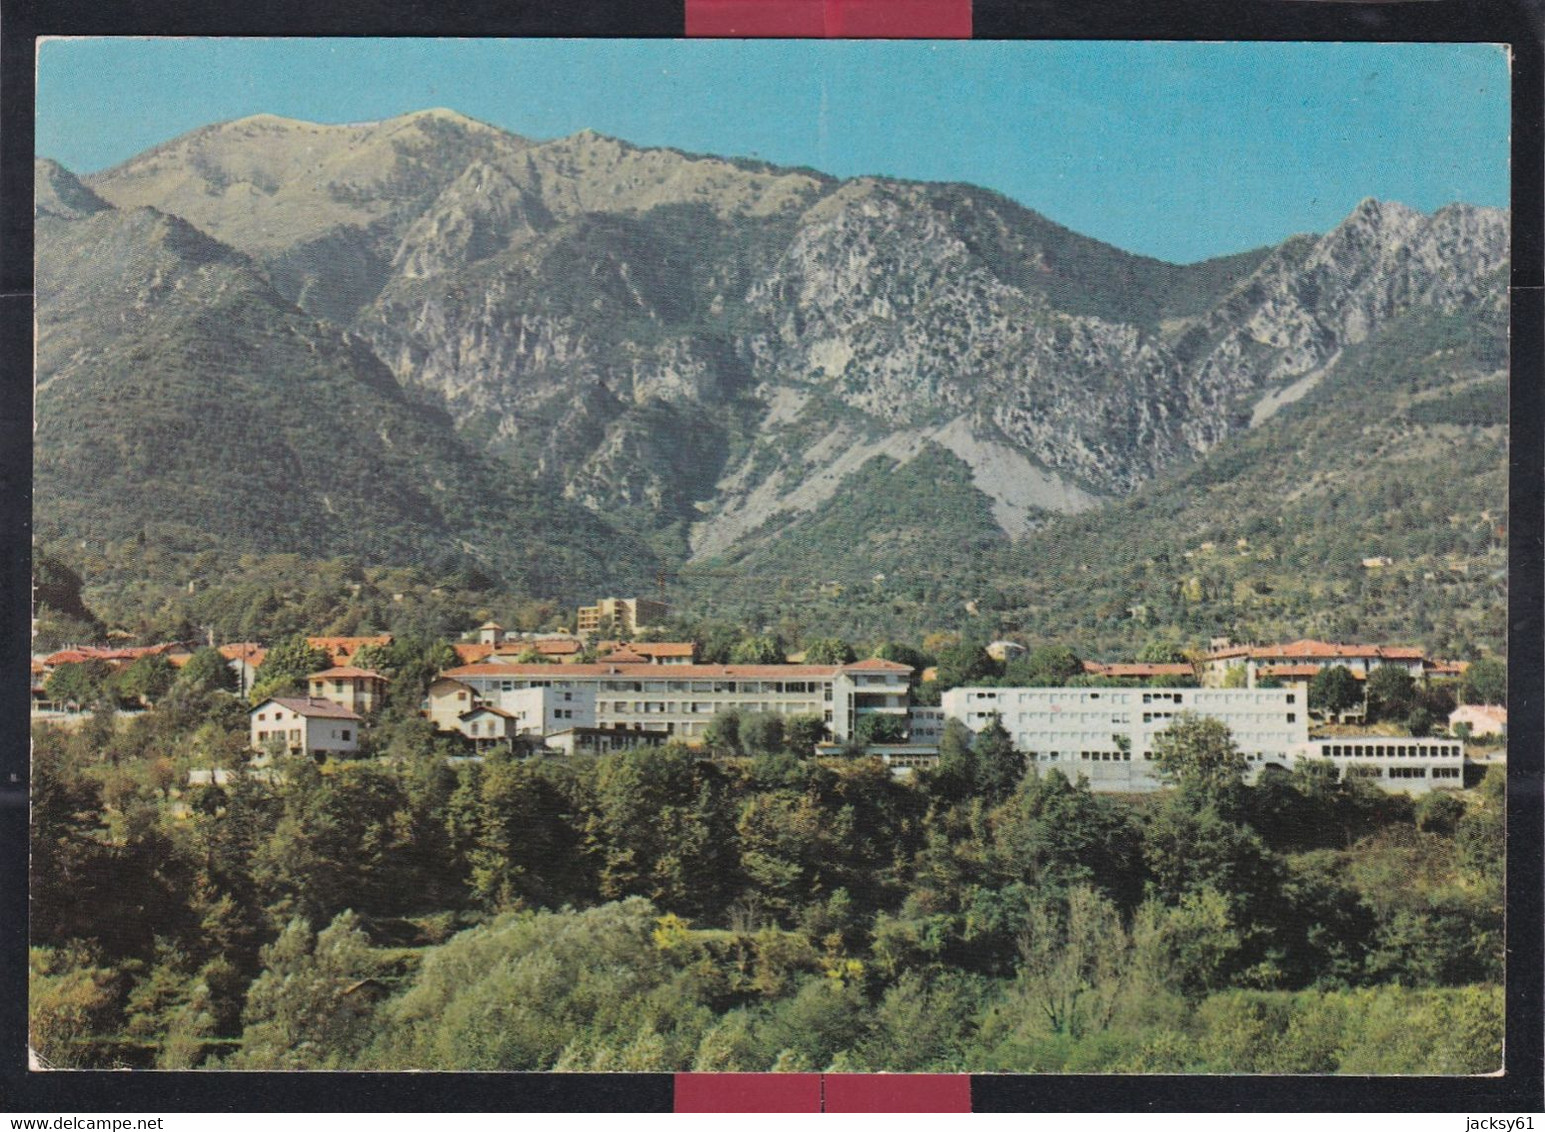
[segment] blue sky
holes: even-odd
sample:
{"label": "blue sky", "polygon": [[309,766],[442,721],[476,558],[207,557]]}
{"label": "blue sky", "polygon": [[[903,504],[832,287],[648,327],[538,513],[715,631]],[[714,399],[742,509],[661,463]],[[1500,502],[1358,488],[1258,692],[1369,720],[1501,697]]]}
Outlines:
{"label": "blue sky", "polygon": [[841,176],[868,174],[975,183],[995,189],[1071,228],[1133,251],[1181,263],[1237,251],[1336,225],[1364,196],[1394,199],[1427,211],[1457,200],[1504,207],[1508,202],[1509,70],[1503,48],[1460,44],[1268,44],[849,41],[349,40],[116,40],[48,40],[38,53],[37,152],[82,173],[96,171],[201,124],[263,112],[321,122],[369,121],[432,106],[445,106],[530,138],[549,139],[587,127],[634,142],[811,166]]}

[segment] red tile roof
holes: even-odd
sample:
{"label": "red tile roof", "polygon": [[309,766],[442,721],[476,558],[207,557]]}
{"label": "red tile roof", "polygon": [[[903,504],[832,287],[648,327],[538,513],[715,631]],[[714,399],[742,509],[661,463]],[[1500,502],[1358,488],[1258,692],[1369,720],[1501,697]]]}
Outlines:
{"label": "red tile roof", "polygon": [[614,664],[604,662],[566,665],[492,663],[469,665],[447,670],[441,675],[453,678],[468,676],[498,676],[560,679],[584,676],[614,676],[672,680],[722,678],[763,679],[801,679],[832,677],[840,670],[838,665],[724,665],[702,664],[664,666],[651,664]]}
{"label": "red tile roof", "polygon": [[252,709],[253,713],[268,703],[276,703],[303,716],[319,718],[335,718],[361,721],[361,717],[351,711],[336,704],[332,701],[308,697],[304,698],[292,697],[271,697]]}
{"label": "red tile roof", "polygon": [[841,666],[844,670],[900,672],[910,673],[914,670],[911,666],[874,657]]}
{"label": "red tile roof", "polygon": [[597,643],[597,651],[603,656],[607,656],[616,651],[626,649],[647,657],[691,657],[694,652],[693,642],[631,642],[606,640]]}
{"label": "red tile roof", "polygon": [[511,713],[496,707],[485,705],[480,705],[466,712],[460,714],[458,718],[464,720],[481,713],[488,713],[511,720],[518,718]]}
{"label": "red tile roof", "polygon": [[218,646],[219,653],[227,660],[243,660],[255,667],[260,666],[267,653],[267,649],[260,645],[252,642],[241,642]]}
{"label": "red tile roof", "polygon": [[197,646],[188,642],[166,642],[147,646],[129,646],[113,648],[82,646],[57,652],[46,658],[44,663],[52,666],[65,663],[79,663],[94,659],[119,664],[133,661],[148,655],[167,655],[178,650],[190,653]]}
{"label": "red tile roof", "polygon": [[379,673],[350,666],[338,666],[312,674],[309,679],[362,677],[371,678],[384,681],[386,678]]}
{"label": "red tile roof", "polygon": [[1420,660],[1425,657],[1422,649],[1409,646],[1388,646],[1332,643],[1309,639],[1302,639],[1286,644],[1259,646],[1236,646],[1208,653],[1208,660],[1248,657],[1259,660],[1281,660],[1302,659],[1325,660],[1343,659],[1388,660]]}
{"label": "red tile roof", "polygon": [[1118,678],[1146,678],[1166,676],[1190,677],[1194,675],[1193,667],[1186,663],[1107,663],[1084,661],[1084,670],[1090,674]]}
{"label": "red tile roof", "polygon": [[451,646],[458,658],[464,664],[476,663],[492,654],[494,650],[494,646],[490,644],[474,643],[458,643]]}
{"label": "red tile roof", "polygon": [[513,651],[522,652],[532,649],[540,655],[567,655],[576,654],[584,650],[580,641],[570,639],[568,640],[540,640],[527,644]]}
{"label": "red tile roof", "polygon": [[[1321,672],[1320,666],[1309,664],[1295,665],[1287,664],[1285,665],[1268,665],[1258,668],[1258,675],[1275,678],[1300,679],[1311,679]],[[1349,670],[1355,680],[1366,680],[1366,674],[1360,671]]]}
{"label": "red tile roof", "polygon": [[312,648],[327,652],[337,664],[347,662],[359,648],[368,645],[385,647],[392,643],[392,635],[387,635],[355,637],[306,637],[307,642]]}

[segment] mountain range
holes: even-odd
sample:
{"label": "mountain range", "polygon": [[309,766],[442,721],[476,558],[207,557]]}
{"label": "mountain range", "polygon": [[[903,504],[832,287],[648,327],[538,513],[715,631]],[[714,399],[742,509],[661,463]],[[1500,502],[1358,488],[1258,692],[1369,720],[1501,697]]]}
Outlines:
{"label": "mountain range", "polygon": [[[538,143],[441,109],[373,123],[327,126],[262,116],[204,127],[84,179],[43,160],[37,169],[37,523],[57,538],[125,538],[361,556],[469,558],[517,588],[566,599],[645,584],[655,573],[757,575],[794,599],[801,576],[917,578],[918,602],[949,600],[1039,577],[1072,530],[1099,563],[1111,531],[1129,539],[1133,502],[1196,500],[1199,484],[1256,483],[1270,520],[1354,481],[1371,482],[1412,458],[1491,468],[1506,419],[1448,419],[1432,405],[1465,405],[1506,378],[1508,213],[1456,203],[1431,214],[1367,199],[1332,231],[1193,265],[1167,265],[1076,234],[1002,195],[969,185],[858,178],[632,145],[589,132]],[[1271,483],[1331,419],[1336,441],[1373,398],[1371,428],[1397,428],[1369,467],[1343,471],[1343,453],[1310,454],[1303,481]],[[1483,510],[1496,485],[1486,480],[1459,509]]]}

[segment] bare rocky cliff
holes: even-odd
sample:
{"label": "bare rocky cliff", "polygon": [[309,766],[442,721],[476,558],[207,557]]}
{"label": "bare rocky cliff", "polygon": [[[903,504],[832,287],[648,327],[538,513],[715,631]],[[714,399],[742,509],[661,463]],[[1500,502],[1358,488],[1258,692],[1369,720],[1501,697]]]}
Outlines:
{"label": "bare rocky cliff", "polygon": [[1343,353],[1413,309],[1457,310],[1505,303],[1506,213],[1455,204],[1429,216],[1396,204],[1366,201],[1332,232],[1212,263],[1178,266],[1141,258],[1075,234],[998,195],[969,186],[854,179],[632,145],[590,133],[536,143],[442,110],[354,126],[321,126],[263,117],[206,128],[88,180],[90,191],[114,205],[148,204],[183,218],[254,258],[288,299],[361,335],[411,394],[448,413],[467,440],[506,461],[511,475],[536,482],[606,517],[672,537],[681,554],[724,555],[766,523],[816,512],[873,457],[907,462],[939,445],[962,461],[1004,535],[1021,536],[1046,515],[1098,507],[1197,459],[1230,435],[1271,425],[1278,412],[1333,375]]}

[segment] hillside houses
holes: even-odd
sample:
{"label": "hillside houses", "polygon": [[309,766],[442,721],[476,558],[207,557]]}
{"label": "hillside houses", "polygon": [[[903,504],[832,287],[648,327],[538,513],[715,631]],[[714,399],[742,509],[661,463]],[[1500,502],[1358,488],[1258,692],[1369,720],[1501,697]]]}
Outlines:
{"label": "hillside houses", "polygon": [[1288,680],[1310,680],[1324,668],[1338,666],[1346,668],[1356,680],[1364,680],[1371,671],[1381,666],[1392,665],[1419,679],[1431,674],[1441,674],[1441,662],[1427,658],[1421,649],[1411,647],[1343,644],[1304,639],[1283,645],[1235,645],[1221,640],[1200,662],[1202,684],[1207,687],[1225,687],[1232,673],[1243,672],[1243,686],[1254,688],[1261,679]]}
{"label": "hillside houses", "polygon": [[[1461,784],[1462,748],[1459,739],[1362,734],[1311,738],[1308,683],[1316,673],[1340,664],[1361,680],[1385,664],[1425,681],[1459,674],[1463,667],[1443,665],[1414,648],[1299,641],[1286,644],[1236,646],[1220,639],[1195,663],[1083,661],[1069,688],[972,686],[947,689],[939,707],[914,702],[916,672],[908,665],[874,657],[845,664],[709,664],[696,661],[691,641],[661,642],[510,633],[491,620],[477,629],[478,638],[453,644],[455,660],[432,678],[418,712],[441,733],[459,736],[470,750],[596,754],[671,741],[702,749],[713,739],[715,719],[725,713],[802,719],[823,735],[822,752],[844,752],[864,745],[898,770],[932,766],[951,720],[977,731],[999,716],[1030,765],[1086,778],[1094,790],[1145,791],[1162,784],[1147,765],[1152,737],[1184,710],[1227,722],[1254,769],[1318,758],[1391,789],[1415,791]],[[390,648],[391,636],[306,637],[331,662],[306,676],[294,692],[269,696],[249,710],[249,740],[255,751],[279,748],[320,758],[353,754],[386,703],[391,684],[361,650]],[[196,646],[174,642],[156,646],[68,649],[32,661],[31,679],[34,710],[47,713],[49,672],[61,664],[99,662],[98,669],[120,670],[146,654],[184,665]],[[258,642],[237,642],[219,647],[242,695],[261,683],[270,650]],[[1500,733],[1506,725],[1500,710],[1466,706],[1449,717],[1448,724],[1478,738]],[[1006,658],[1024,654],[997,641]]]}

